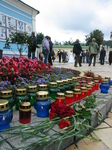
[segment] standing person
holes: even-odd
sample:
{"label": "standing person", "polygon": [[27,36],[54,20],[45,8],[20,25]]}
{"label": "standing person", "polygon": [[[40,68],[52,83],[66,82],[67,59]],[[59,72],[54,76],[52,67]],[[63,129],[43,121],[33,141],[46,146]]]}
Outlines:
{"label": "standing person", "polygon": [[66,60],[66,54],[64,50],[63,49],[62,57],[64,64]]}
{"label": "standing person", "polygon": [[104,65],[104,61],[106,53],[105,48],[104,50],[104,46],[102,46],[100,53],[100,64],[103,65]]}
{"label": "standing person", "polygon": [[85,53],[86,57],[86,63],[89,63],[89,53],[87,49],[86,50],[86,55]]}
{"label": "standing person", "polygon": [[72,51],[73,50],[71,50],[68,55],[68,63],[74,63],[74,55]]}
{"label": "standing person", "polygon": [[31,37],[31,41],[29,45],[28,54],[28,58],[31,58],[31,54],[32,55],[32,59],[35,59],[35,53],[37,45],[37,40],[35,36],[35,32],[32,32]]}
{"label": "standing person", "polygon": [[80,55],[81,51],[82,53],[82,48],[80,44],[78,38],[75,43],[73,48],[73,52],[75,55],[75,62],[74,67],[77,67],[77,63],[79,63],[80,68],[82,65],[81,66]]}
{"label": "standing person", "polygon": [[95,66],[96,62],[96,56],[98,52],[98,44],[94,41],[96,41],[94,37],[92,40],[92,41],[89,46],[89,53],[90,57],[89,66],[91,66],[92,60],[94,58],[93,66]]}
{"label": "standing person", "polygon": [[59,59],[59,63],[61,63],[61,57],[62,53],[60,49],[59,48],[58,55]]}
{"label": "standing person", "polygon": [[49,41],[49,36],[45,36],[42,42],[42,52],[44,55],[44,63],[45,65],[48,61],[48,58],[50,50]]}
{"label": "standing person", "polygon": [[48,62],[52,65],[53,65],[51,57],[53,50],[53,45],[51,39],[51,37],[49,37],[49,45],[50,51],[48,59]]}
{"label": "standing person", "polygon": [[112,61],[112,50],[110,50],[109,55],[109,65],[111,65]]}

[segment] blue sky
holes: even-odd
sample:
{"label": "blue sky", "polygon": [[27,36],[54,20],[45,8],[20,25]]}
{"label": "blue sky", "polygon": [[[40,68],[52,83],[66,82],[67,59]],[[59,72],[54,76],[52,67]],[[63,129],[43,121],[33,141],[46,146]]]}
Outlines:
{"label": "blue sky", "polygon": [[40,13],[36,18],[36,29],[37,33],[41,31],[44,35],[48,35],[51,36],[53,43],[55,40],[60,42],[67,41],[71,40],[74,41],[78,38],[81,42],[85,42],[85,35],[87,35],[94,30],[97,29],[101,30],[104,34],[104,39],[106,40],[110,40],[110,33],[112,30],[112,0],[22,0],[22,1],[40,11]]}

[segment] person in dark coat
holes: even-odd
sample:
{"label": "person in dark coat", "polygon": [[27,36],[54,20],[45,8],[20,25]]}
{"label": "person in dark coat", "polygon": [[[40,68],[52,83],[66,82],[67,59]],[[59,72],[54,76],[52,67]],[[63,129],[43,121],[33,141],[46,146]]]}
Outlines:
{"label": "person in dark coat", "polygon": [[80,44],[78,39],[77,39],[74,45],[73,52],[75,55],[75,60],[74,67],[77,67],[77,63],[79,63],[80,68],[82,66],[81,63],[80,57],[80,53],[82,53],[82,48]]}
{"label": "person in dark coat", "polygon": [[50,51],[48,59],[48,62],[52,65],[53,65],[52,61],[51,54],[53,50],[53,43],[52,45],[51,37],[49,37],[49,43]]}
{"label": "person in dark coat", "polygon": [[106,53],[105,48],[104,50],[104,46],[102,46],[100,53],[100,64],[103,65],[104,65],[104,61]]}
{"label": "person in dark coat", "polygon": [[63,50],[62,54],[62,58],[64,63],[66,62],[66,55],[67,55],[65,51]]}
{"label": "person in dark coat", "polygon": [[35,53],[37,45],[37,38],[35,36],[35,32],[32,32],[30,45],[28,51],[28,58],[31,58],[31,54],[32,55],[32,59],[35,59]]}
{"label": "person in dark coat", "polygon": [[59,59],[59,63],[61,63],[61,59],[62,53],[60,49],[59,49],[58,53]]}
{"label": "person in dark coat", "polygon": [[109,65],[111,65],[112,61],[112,50],[110,50],[109,55]]}

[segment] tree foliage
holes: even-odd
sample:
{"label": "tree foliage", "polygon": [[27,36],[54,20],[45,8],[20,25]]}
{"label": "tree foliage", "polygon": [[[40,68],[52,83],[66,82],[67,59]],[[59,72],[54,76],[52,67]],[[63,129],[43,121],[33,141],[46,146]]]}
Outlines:
{"label": "tree foliage", "polygon": [[11,49],[11,45],[9,44],[16,44],[20,55],[22,55],[22,54],[24,50],[24,44],[27,44],[28,37],[28,33],[24,32],[20,33],[22,32],[12,32],[10,36],[10,40],[9,38],[6,38],[6,40],[5,47],[3,48],[10,49]]}
{"label": "tree foliage", "polygon": [[103,31],[101,31],[97,29],[93,31],[88,35],[87,34],[86,39],[85,42],[86,40],[86,45],[89,45],[91,42],[93,37],[94,38],[95,38],[98,45],[101,46],[99,45],[103,44],[104,34],[101,32]]}
{"label": "tree foliage", "polygon": [[44,34],[42,33],[37,33],[36,37],[37,39],[37,44],[42,44],[42,41],[44,37]]}

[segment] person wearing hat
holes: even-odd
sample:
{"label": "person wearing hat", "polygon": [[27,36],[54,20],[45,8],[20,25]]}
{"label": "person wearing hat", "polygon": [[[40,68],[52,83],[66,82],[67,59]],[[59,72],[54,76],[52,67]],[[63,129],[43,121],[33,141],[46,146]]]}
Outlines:
{"label": "person wearing hat", "polygon": [[89,45],[89,53],[90,57],[89,66],[91,66],[92,60],[94,57],[93,66],[95,66],[96,62],[96,56],[98,52],[98,48],[99,50],[98,44],[94,41],[96,41],[95,38],[93,38],[91,43]]}
{"label": "person wearing hat", "polygon": [[82,66],[81,63],[80,55],[82,51],[82,48],[80,44],[78,38],[75,43],[73,48],[73,52],[75,55],[75,60],[74,67],[77,67],[77,63],[79,63],[80,68]]}

